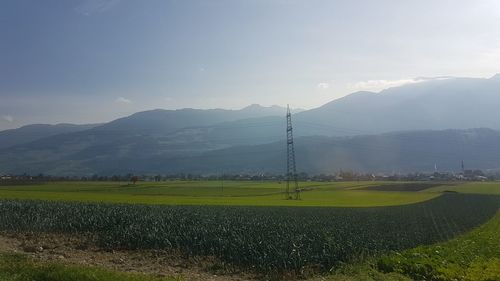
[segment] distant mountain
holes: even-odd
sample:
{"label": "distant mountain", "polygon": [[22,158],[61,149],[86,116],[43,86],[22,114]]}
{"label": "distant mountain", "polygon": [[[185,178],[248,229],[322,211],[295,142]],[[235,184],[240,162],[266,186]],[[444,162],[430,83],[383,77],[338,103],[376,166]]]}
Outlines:
{"label": "distant mountain", "polygon": [[[219,169],[239,171],[279,171],[285,133],[285,108],[276,106],[266,107],[252,105],[240,110],[213,109],[209,110],[192,109],[143,111],[96,127],[69,132],[45,134],[34,138],[22,137],[9,142],[0,140],[0,172],[17,172],[63,174],[75,174],[139,172],[147,173],[184,171],[205,173]],[[469,128],[485,128],[500,129],[500,75],[487,79],[457,78],[432,79],[385,90],[379,93],[367,92],[357,92],[314,109],[304,111],[293,114],[294,135],[299,138],[297,142],[297,158],[304,157],[301,161],[305,172],[327,172],[341,168],[367,171],[388,170],[415,171],[431,167],[441,159],[451,159],[442,167],[450,167],[458,160],[452,157],[422,160],[426,153],[419,155],[405,143],[395,141],[389,132],[416,131],[415,138],[427,138],[427,147],[410,139],[407,143],[434,154],[447,151],[444,142],[453,143],[447,136],[465,138],[470,134],[496,141],[497,130],[486,130],[460,131]],[[469,157],[476,168],[498,168],[497,163],[489,158],[497,153],[491,142],[487,144],[491,153],[486,155],[483,150],[474,147],[471,153],[478,153],[482,158]],[[370,145],[363,143],[365,138],[375,143],[380,142],[389,148],[380,153],[374,148],[364,153],[362,149],[350,149],[349,145],[360,141],[363,147]],[[459,158],[461,152],[457,147],[449,146],[450,152]],[[259,159],[259,147],[269,149],[263,157]],[[225,153],[232,155],[218,160]],[[217,155],[218,159],[211,159],[211,155]],[[470,149],[466,142],[463,149]],[[321,144],[319,140],[330,145]]]}
{"label": "distant mountain", "polygon": [[285,108],[276,106],[266,107],[255,104],[239,110],[211,109],[206,110],[198,109],[194,109],[164,110],[160,109],[140,112],[127,117],[121,118],[95,128],[94,131],[121,132],[131,132],[145,134],[163,135],[182,128],[195,127],[202,127],[224,122],[234,121],[243,119],[273,116],[284,116],[286,112]]}
{"label": "distant mountain", "polygon": [[[313,136],[296,138],[295,145],[298,171],[314,174],[332,174],[341,170],[346,170],[362,172],[406,173],[411,172],[433,172],[436,164],[439,171],[449,171],[460,172],[462,159],[467,169],[489,169],[496,170],[500,169],[500,131],[488,129],[469,129],[465,130],[436,130],[396,132],[377,135],[367,135],[344,137],[335,137]],[[161,167],[178,172],[207,173],[214,173],[218,171],[260,173],[265,172],[284,173],[286,157],[286,145],[284,141],[267,144],[251,146],[232,147],[227,149],[207,152],[199,156],[165,161],[154,164],[149,168]]]}
{"label": "distant mountain", "polygon": [[[296,139],[297,166],[299,172],[332,174],[340,170],[349,170],[361,172],[400,172],[433,171],[436,164],[440,171],[459,171],[462,159],[469,169],[500,169],[500,131],[488,129],[471,129],[466,130],[417,131],[346,137],[330,137],[320,136],[300,137]],[[64,175],[90,175],[95,173],[108,175],[129,173],[148,174],[194,173],[199,174],[214,174],[223,171],[230,173],[260,173],[265,172],[284,173],[287,146],[284,141],[258,145],[238,146],[222,149],[175,154],[159,152],[157,143],[148,138],[137,137],[118,142],[115,146],[107,147],[94,146],[81,150],[75,150],[71,153],[54,153],[57,149],[64,150],[71,147],[70,143],[58,148],[37,149],[23,146],[0,153],[0,171],[18,173],[22,172]]]}
{"label": "distant mountain", "polygon": [[[23,170],[31,172],[53,168],[61,163],[66,163],[66,169],[72,169],[73,165],[84,159],[111,159],[123,156],[139,158],[146,156],[159,156],[164,157],[181,156],[187,156],[215,149],[226,148],[233,145],[263,143],[275,140],[264,137],[258,142],[251,132],[260,132],[260,124],[248,126],[245,118],[282,118],[273,116],[285,116],[286,109],[278,106],[264,107],[257,105],[253,105],[239,110],[226,110],[220,109],[206,110],[192,109],[170,110],[155,110],[142,112],[82,131],[72,133],[56,134],[33,141],[18,142],[16,145],[0,151],[3,161],[7,163],[6,170],[17,171],[18,164]],[[244,130],[251,129],[240,134],[237,127],[231,122],[242,122]],[[88,169],[82,167],[81,173],[87,173]],[[70,162],[64,161],[72,158]],[[5,170],[0,169],[0,174]]]}
{"label": "distant mountain", "polygon": [[[350,136],[368,134],[377,134],[397,131],[462,129],[483,127],[487,128],[500,129],[500,111],[496,108],[500,107],[500,74],[489,79],[475,78],[440,78],[436,79],[428,78],[422,82],[409,84],[384,90],[379,93],[360,91],[332,101],[320,107],[309,110],[300,111],[293,115],[294,132],[296,136],[312,136],[316,135],[331,136]],[[264,129],[273,127],[271,131],[275,134],[283,131],[284,118],[280,115],[273,118],[253,118],[244,121],[249,124],[262,124],[264,128],[261,132],[255,132],[254,136],[262,139],[272,137]],[[238,121],[233,125],[242,124],[237,130],[240,134],[246,130],[242,122]],[[247,135],[254,130],[248,130]],[[232,134],[228,130],[225,134]]]}
{"label": "distant mountain", "polygon": [[367,92],[357,92],[342,98],[333,101],[317,108],[299,113],[294,116],[297,126],[297,131],[304,130],[306,136],[310,130],[319,129],[321,135],[348,135],[373,134],[405,130],[426,130],[461,129],[481,127],[500,129],[500,112],[498,108],[500,104],[500,74],[488,79],[464,78],[430,79],[426,81],[387,89],[379,93]]}
{"label": "distant mountain", "polygon": [[60,134],[70,133],[87,130],[95,127],[101,124],[87,124],[83,125],[65,124],[50,125],[46,124],[34,124],[21,127],[17,129],[12,129],[8,130],[0,131],[0,149],[5,148],[16,145],[19,145],[31,142],[40,139]]}

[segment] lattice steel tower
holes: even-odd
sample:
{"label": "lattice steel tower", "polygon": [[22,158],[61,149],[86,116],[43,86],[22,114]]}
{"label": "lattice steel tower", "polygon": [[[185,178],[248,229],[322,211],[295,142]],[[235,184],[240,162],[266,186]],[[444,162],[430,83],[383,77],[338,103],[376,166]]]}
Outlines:
{"label": "lattice steel tower", "polygon": [[287,130],[286,128],[287,135],[287,163],[286,186],[286,199],[292,199],[290,192],[290,185],[292,184],[294,195],[293,199],[300,199],[300,191],[298,187],[297,175],[296,170],[295,153],[294,149],[293,132],[291,117],[291,113],[288,104],[287,107],[287,112],[286,116],[287,120]]}

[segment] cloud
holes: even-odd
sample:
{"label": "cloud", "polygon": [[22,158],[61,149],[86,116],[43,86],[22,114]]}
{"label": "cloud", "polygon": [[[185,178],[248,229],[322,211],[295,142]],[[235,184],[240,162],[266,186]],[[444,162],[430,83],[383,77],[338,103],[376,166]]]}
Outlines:
{"label": "cloud", "polygon": [[428,81],[437,80],[443,80],[453,78],[448,76],[443,76],[441,77],[421,77],[409,79],[389,80],[374,80],[362,81],[355,83],[349,85],[349,88],[357,90],[376,91],[380,91],[389,88],[401,86],[403,85],[419,83]]}
{"label": "cloud", "polygon": [[325,90],[329,88],[330,86],[330,84],[326,82],[321,82],[317,84],[317,88],[321,90]]}
{"label": "cloud", "polygon": [[1,119],[10,123],[12,123],[14,120],[13,116],[9,115],[3,115]]}
{"label": "cloud", "polygon": [[123,97],[118,97],[115,101],[116,103],[127,104],[131,104],[132,102],[131,100]]}
{"label": "cloud", "polygon": [[378,91],[392,87],[394,87],[401,86],[406,84],[417,83],[416,80],[412,79],[402,79],[398,80],[375,80],[361,81],[350,85],[350,88],[353,88],[357,90],[365,90]]}
{"label": "cloud", "polygon": [[169,102],[173,101],[174,99],[171,97],[166,97],[165,96],[164,101]]}

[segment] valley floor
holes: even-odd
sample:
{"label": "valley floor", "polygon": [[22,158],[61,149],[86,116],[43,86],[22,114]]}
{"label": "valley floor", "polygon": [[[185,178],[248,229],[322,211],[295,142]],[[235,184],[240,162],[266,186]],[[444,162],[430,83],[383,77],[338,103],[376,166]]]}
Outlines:
{"label": "valley floor", "polygon": [[[211,280],[215,281],[236,280],[240,281],[309,279],[313,281],[437,280],[500,281],[500,212],[481,226],[443,242],[411,249],[391,252],[384,255],[368,256],[342,265],[327,273],[310,273],[299,276],[289,273],[278,276],[260,275],[234,267],[214,257],[185,256],[181,253],[159,250],[127,250],[102,248],[95,243],[92,234],[79,233],[78,235],[39,231],[4,231],[0,233],[0,281],[66,281],[70,280],[89,281],[136,281]],[[60,201],[96,201],[128,203],[144,203],[145,198],[158,198],[147,202],[155,204],[178,204],[239,205],[275,205],[356,207],[404,205],[436,198],[444,192],[474,193],[500,195],[500,183],[489,183],[441,184],[425,187],[412,184],[414,190],[406,191],[408,185],[397,183],[350,182],[338,183],[301,183],[310,189],[303,193],[303,201],[284,200],[280,192],[283,184],[277,183],[227,182],[223,192],[218,182],[171,182],[167,183],[142,183],[138,186],[110,183],[52,183],[41,185],[0,186],[0,199],[44,199]],[[451,222],[437,227],[458,227]]]}
{"label": "valley floor", "polygon": [[[73,236],[49,234],[36,235],[30,234],[25,235],[1,233],[0,238],[0,281],[66,281],[70,280],[91,281],[111,281],[115,280],[134,281],[163,281],[202,280],[223,281],[227,280],[246,281],[269,279],[247,273],[223,271],[217,260],[208,258],[188,259],[170,253],[154,251],[105,251],[93,245],[86,244],[86,240]],[[488,281],[500,280],[500,212],[487,223],[473,231],[446,242],[428,246],[419,247],[401,252],[396,252],[380,257],[372,257],[358,263],[343,266],[330,274],[309,278],[310,281],[347,281],[362,280],[366,281],[385,280],[455,280]],[[287,280],[293,276],[283,276],[276,279]]]}
{"label": "valley floor", "polygon": [[[389,206],[415,203],[431,199],[441,195],[440,191],[434,192],[414,192],[397,183],[373,182],[300,182],[298,186],[302,189],[301,200],[285,200],[284,191],[287,183],[274,181],[214,181],[177,181],[155,182],[140,182],[135,185],[122,182],[51,182],[35,184],[9,185],[0,185],[0,199],[28,199],[62,201],[121,203],[157,204],[180,205],[230,205],[253,206],[310,206],[360,207]],[[385,186],[386,185],[398,185],[400,189],[378,190],[371,190],[367,187]]]}

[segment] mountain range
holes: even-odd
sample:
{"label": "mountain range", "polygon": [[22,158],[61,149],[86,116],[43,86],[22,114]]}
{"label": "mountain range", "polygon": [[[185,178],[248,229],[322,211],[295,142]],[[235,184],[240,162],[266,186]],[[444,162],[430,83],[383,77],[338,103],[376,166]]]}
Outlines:
{"label": "mountain range", "polygon": [[[431,79],[388,89],[380,92],[357,92],[316,108],[293,113],[298,169],[310,173],[333,173],[339,169],[369,172],[382,172],[399,171],[404,172],[433,170],[435,164],[447,170],[457,170],[462,159],[475,168],[496,169],[500,168],[500,159],[496,143],[500,143],[500,110],[500,74],[488,79],[466,78]],[[286,109],[278,106],[266,107],[252,105],[240,110],[213,109],[209,110],[192,109],[144,111],[103,124],[79,125],[62,124],[56,125],[32,125],[0,132],[0,173],[42,173],[60,175],[117,174],[130,173],[192,173],[207,174],[221,171],[259,173],[264,172],[283,173],[286,145],[284,141],[286,124],[285,115]]]}
{"label": "mountain range", "polygon": [[83,125],[67,124],[61,124],[52,125],[46,124],[35,124],[24,126],[20,128],[16,129],[12,129],[0,131],[0,149],[32,142],[36,140],[56,135],[81,131],[87,130],[95,127],[101,124],[87,124]]}

